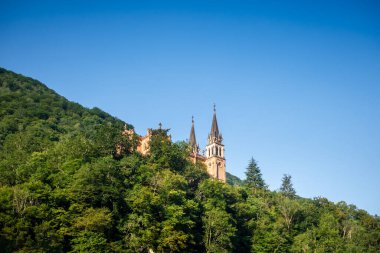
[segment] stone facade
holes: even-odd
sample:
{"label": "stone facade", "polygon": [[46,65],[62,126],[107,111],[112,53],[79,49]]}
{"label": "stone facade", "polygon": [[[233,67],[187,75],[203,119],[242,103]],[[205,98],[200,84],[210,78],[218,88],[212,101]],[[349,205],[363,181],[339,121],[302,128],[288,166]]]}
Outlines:
{"label": "stone facade", "polygon": [[[194,163],[198,161],[203,163],[206,165],[207,171],[210,176],[219,180],[226,183],[226,162],[224,154],[224,146],[222,142],[223,138],[219,131],[216,115],[215,105],[214,107],[214,112],[212,122],[211,130],[209,134],[205,151],[204,150],[204,155],[200,153],[200,149],[197,143],[195,133],[194,123],[194,119],[192,119],[192,127],[190,133],[189,144],[191,148],[191,152],[189,155],[189,159]],[[152,129],[148,128],[146,136],[138,136],[138,142],[137,151],[144,155],[148,154],[150,149],[149,143],[151,139],[152,135]],[[123,133],[125,136],[134,135],[133,129],[129,130],[125,129]],[[168,136],[169,140],[171,140],[171,136]],[[160,126],[161,129],[161,123]]]}
{"label": "stone facade", "polygon": [[149,142],[150,142],[152,135],[152,129],[150,128],[147,129],[147,134],[144,136],[140,136],[139,139],[139,143],[137,147],[137,151],[143,155],[145,155],[149,152],[150,148]]}
{"label": "stone facade", "polygon": [[206,156],[199,154],[199,147],[196,141],[195,134],[194,124],[194,120],[192,120],[192,126],[189,140],[189,144],[192,148],[192,152],[190,156],[194,162],[199,161],[203,162],[206,165],[208,174],[212,177],[217,179],[223,182],[226,182],[226,162],[224,154],[224,146],[222,142],[223,138],[219,131],[216,115],[215,105],[214,108],[214,113],[212,123],[211,130],[208,136],[207,143],[205,151],[205,155]]}

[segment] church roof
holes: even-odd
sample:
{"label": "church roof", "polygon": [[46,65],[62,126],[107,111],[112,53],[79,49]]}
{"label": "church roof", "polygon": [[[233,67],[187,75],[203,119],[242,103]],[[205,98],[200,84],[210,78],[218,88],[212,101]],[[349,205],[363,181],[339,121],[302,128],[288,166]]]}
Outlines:
{"label": "church roof", "polygon": [[220,134],[219,136],[219,131],[216,115],[215,105],[214,107],[214,111],[212,123],[210,135],[213,139],[214,136],[215,138],[219,138]]}
{"label": "church roof", "polygon": [[190,146],[194,148],[194,147],[196,148],[197,146],[195,133],[194,124],[194,120],[192,117],[192,125],[190,133],[189,144]]}

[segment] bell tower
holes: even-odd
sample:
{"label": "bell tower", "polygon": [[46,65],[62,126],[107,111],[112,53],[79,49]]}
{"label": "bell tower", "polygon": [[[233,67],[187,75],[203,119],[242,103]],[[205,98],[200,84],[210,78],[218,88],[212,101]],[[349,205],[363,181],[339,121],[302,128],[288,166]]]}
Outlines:
{"label": "bell tower", "polygon": [[213,177],[221,181],[226,182],[226,165],[224,153],[224,146],[222,143],[223,139],[221,134],[219,132],[216,114],[215,103],[214,106],[214,112],[213,116],[211,129],[210,133],[208,137],[206,148],[206,164],[208,173]]}

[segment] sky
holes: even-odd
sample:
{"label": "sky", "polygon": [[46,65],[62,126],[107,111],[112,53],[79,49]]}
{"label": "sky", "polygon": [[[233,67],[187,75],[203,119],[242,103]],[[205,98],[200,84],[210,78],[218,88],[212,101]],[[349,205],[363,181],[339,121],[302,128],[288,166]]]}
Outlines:
{"label": "sky", "polygon": [[321,196],[335,202],[344,201],[374,214],[380,215],[379,183],[380,179],[380,6],[379,1],[184,1],[36,1],[0,0],[0,66],[39,80],[68,99],[90,108],[97,107],[133,125],[139,134],[145,134],[147,128],[157,128],[160,121],[164,128],[169,128],[174,141],[188,140],[193,114],[198,143],[204,149],[211,124],[214,102],[216,106],[219,127],[224,137],[227,171],[243,179],[251,156],[258,162],[264,179],[271,190],[279,190],[283,174],[290,174],[298,195],[310,198]]}

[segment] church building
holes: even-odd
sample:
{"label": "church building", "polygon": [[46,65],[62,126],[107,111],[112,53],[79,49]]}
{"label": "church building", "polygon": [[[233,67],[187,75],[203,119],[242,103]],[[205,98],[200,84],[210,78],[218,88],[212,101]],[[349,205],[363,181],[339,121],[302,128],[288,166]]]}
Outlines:
{"label": "church building", "polygon": [[[201,162],[206,165],[207,171],[210,176],[223,182],[226,182],[226,163],[224,153],[224,148],[222,135],[220,134],[217,121],[215,105],[214,106],[214,111],[211,128],[210,132],[207,139],[207,144],[204,150],[200,154],[200,149],[196,139],[194,123],[194,118],[192,118],[192,125],[190,133],[189,144],[191,148],[191,152],[188,157],[194,162]],[[146,136],[138,136],[138,142],[137,151],[143,155],[147,155],[150,150],[150,141],[153,133],[152,129],[148,128]],[[131,138],[135,133],[133,129],[128,129],[126,126],[122,134]],[[171,140],[171,136],[169,134],[168,139]],[[160,126],[161,129],[161,123]]]}
{"label": "church building", "polygon": [[190,133],[189,144],[192,149],[190,156],[193,162],[199,161],[204,163],[210,176],[215,178],[221,181],[226,182],[226,163],[224,153],[224,148],[222,135],[220,134],[217,121],[215,105],[214,106],[214,111],[211,128],[209,135],[208,135],[206,148],[204,154],[200,154],[200,150],[196,140],[194,123],[194,119],[192,117],[192,125]]}

